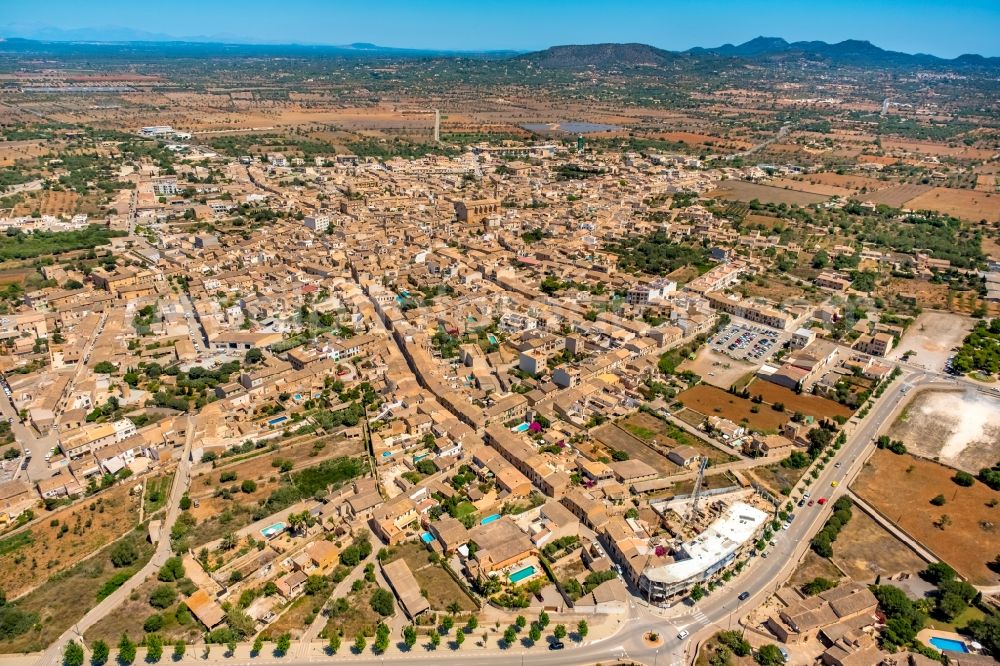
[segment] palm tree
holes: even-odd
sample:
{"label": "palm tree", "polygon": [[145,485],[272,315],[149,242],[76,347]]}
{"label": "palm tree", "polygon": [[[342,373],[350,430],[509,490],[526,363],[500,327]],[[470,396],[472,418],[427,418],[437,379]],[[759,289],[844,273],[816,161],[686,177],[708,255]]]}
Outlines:
{"label": "palm tree", "polygon": [[456,601],[451,602],[446,608],[449,613],[453,615],[457,615],[461,610],[461,605]]}

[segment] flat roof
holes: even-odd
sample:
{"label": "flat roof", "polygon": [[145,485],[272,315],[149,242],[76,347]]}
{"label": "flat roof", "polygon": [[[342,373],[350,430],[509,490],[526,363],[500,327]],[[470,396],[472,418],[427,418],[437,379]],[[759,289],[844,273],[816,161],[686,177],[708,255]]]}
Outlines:
{"label": "flat roof", "polygon": [[642,573],[648,580],[669,585],[689,580],[701,574],[738,550],[742,545],[756,534],[757,529],[767,522],[769,515],[763,511],[743,502],[734,502],[726,512],[697,537],[682,544],[681,550],[688,558],[646,570]]}

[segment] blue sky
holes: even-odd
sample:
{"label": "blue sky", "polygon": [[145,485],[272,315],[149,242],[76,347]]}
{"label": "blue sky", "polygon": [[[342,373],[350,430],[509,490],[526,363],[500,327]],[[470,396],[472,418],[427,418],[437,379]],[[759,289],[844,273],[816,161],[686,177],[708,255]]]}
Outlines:
{"label": "blue sky", "polygon": [[951,57],[969,52],[1000,57],[1000,0],[627,0],[381,0],[366,2],[335,0],[169,0],[152,3],[133,0],[0,0],[0,34],[27,33],[44,27],[65,30],[114,27],[182,37],[203,36],[240,41],[337,44],[364,42],[403,47],[477,50],[509,48],[527,50],[568,43],[643,42],[670,49],[738,43],[759,35],[783,37],[791,41],[810,39],[837,41],[850,38],[865,39],[885,48]]}

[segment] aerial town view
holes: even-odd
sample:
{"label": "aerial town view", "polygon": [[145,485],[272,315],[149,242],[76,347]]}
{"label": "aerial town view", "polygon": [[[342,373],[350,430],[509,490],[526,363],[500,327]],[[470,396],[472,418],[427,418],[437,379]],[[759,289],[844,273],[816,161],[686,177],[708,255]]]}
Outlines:
{"label": "aerial town view", "polygon": [[141,4],[136,2],[0,1],[0,666],[405,664],[723,666],[978,666],[1000,663],[1000,8],[996,0],[755,2],[682,0],[326,3],[307,0]]}

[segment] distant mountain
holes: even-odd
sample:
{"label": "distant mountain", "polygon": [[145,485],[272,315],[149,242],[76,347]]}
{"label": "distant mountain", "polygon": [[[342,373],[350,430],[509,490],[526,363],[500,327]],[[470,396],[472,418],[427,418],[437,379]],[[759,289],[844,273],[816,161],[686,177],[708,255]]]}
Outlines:
{"label": "distant mountain", "polygon": [[540,51],[518,56],[519,60],[527,61],[534,65],[550,68],[565,68],[569,69],[591,67],[602,69],[621,67],[652,66],[662,66],[677,58],[675,53],[644,44],[636,43],[606,43],[590,45],[572,45],[556,46]]}
{"label": "distant mountain", "polygon": [[862,40],[847,40],[832,44],[821,41],[789,42],[781,38],[761,36],[739,45],[726,44],[715,48],[696,47],[683,52],[670,51],[643,44],[608,44],[555,46],[544,50],[522,55],[518,59],[548,68],[593,68],[602,69],[645,66],[662,66],[677,63],[679,59],[736,58],[748,60],[776,62],[799,59],[823,61],[833,64],[867,67],[961,66],[1000,67],[1000,58],[986,58],[976,55],[965,55],[951,60],[925,54],[910,54],[886,50]]}

